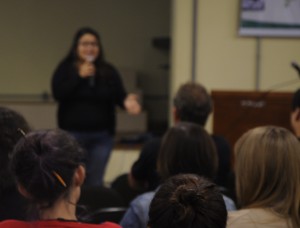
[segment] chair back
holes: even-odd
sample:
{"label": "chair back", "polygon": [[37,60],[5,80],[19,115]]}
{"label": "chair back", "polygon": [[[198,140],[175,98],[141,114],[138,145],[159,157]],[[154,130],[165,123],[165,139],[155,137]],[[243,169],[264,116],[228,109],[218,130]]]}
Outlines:
{"label": "chair back", "polygon": [[[91,186],[93,187],[82,187],[81,191],[81,195],[78,202],[77,215],[81,220],[85,222],[89,222],[93,223],[98,221],[99,219],[103,221],[111,221],[109,217],[105,218],[104,213],[108,208],[113,208],[107,211],[112,213],[118,211],[122,211],[121,209],[126,206],[122,198],[119,193],[112,189],[105,187]],[[102,218],[96,219],[94,215],[99,213]],[[117,210],[112,210],[114,208],[120,208]],[[103,212],[102,214],[99,212]]]}
{"label": "chair back", "polygon": [[107,207],[109,208],[104,208],[100,209],[92,214],[90,218],[91,223],[97,224],[108,221],[118,223],[120,222],[127,209],[128,208],[122,207]]}

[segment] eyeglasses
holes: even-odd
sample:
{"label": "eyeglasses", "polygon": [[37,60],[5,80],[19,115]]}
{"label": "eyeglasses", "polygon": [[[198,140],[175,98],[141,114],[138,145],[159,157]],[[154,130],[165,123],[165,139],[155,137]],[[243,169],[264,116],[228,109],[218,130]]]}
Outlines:
{"label": "eyeglasses", "polygon": [[83,42],[79,42],[79,45],[85,47],[91,46],[94,47],[98,47],[98,43],[96,42],[89,42],[85,41]]}

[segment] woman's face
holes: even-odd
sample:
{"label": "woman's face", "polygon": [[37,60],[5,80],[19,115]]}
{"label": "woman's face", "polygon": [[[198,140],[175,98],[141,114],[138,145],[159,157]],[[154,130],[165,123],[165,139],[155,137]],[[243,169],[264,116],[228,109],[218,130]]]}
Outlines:
{"label": "woman's face", "polygon": [[77,54],[79,59],[81,60],[88,61],[92,62],[93,61],[98,57],[100,49],[99,48],[99,44],[95,36],[91,34],[88,33],[81,36],[78,42],[77,49]]}

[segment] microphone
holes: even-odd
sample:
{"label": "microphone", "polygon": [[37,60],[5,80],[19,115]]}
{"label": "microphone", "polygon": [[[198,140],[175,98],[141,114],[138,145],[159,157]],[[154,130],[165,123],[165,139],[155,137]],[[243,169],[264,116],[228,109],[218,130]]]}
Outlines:
{"label": "microphone", "polygon": [[[90,75],[89,79],[89,83],[90,87],[94,87],[95,85],[95,75]],[[90,63],[93,63],[95,59],[96,58],[92,55],[87,55],[86,57],[86,61]]]}
{"label": "microphone", "polygon": [[291,62],[291,66],[298,72],[300,78],[300,66],[295,62]]}

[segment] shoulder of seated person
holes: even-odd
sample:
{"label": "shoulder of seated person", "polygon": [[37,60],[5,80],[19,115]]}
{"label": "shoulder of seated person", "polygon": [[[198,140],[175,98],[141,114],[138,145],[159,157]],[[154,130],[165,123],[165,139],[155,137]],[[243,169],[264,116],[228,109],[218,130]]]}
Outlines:
{"label": "shoulder of seated person", "polygon": [[0,227],[3,228],[10,228],[19,227],[26,228],[26,227],[30,228],[31,226],[28,222],[16,220],[5,220],[0,222]]}
{"label": "shoulder of seated person", "polygon": [[139,204],[143,205],[144,203],[152,200],[155,194],[155,191],[151,191],[147,192],[137,196],[136,198],[132,200],[131,204]]}
{"label": "shoulder of seated person", "polygon": [[262,208],[255,208],[251,209],[243,209],[238,211],[230,212],[228,214],[227,228],[241,227],[245,228],[260,227],[272,227],[276,225],[280,225],[277,227],[281,227],[282,224],[284,228],[285,227],[283,223],[285,223],[282,219],[274,215],[274,214],[267,210]]}

